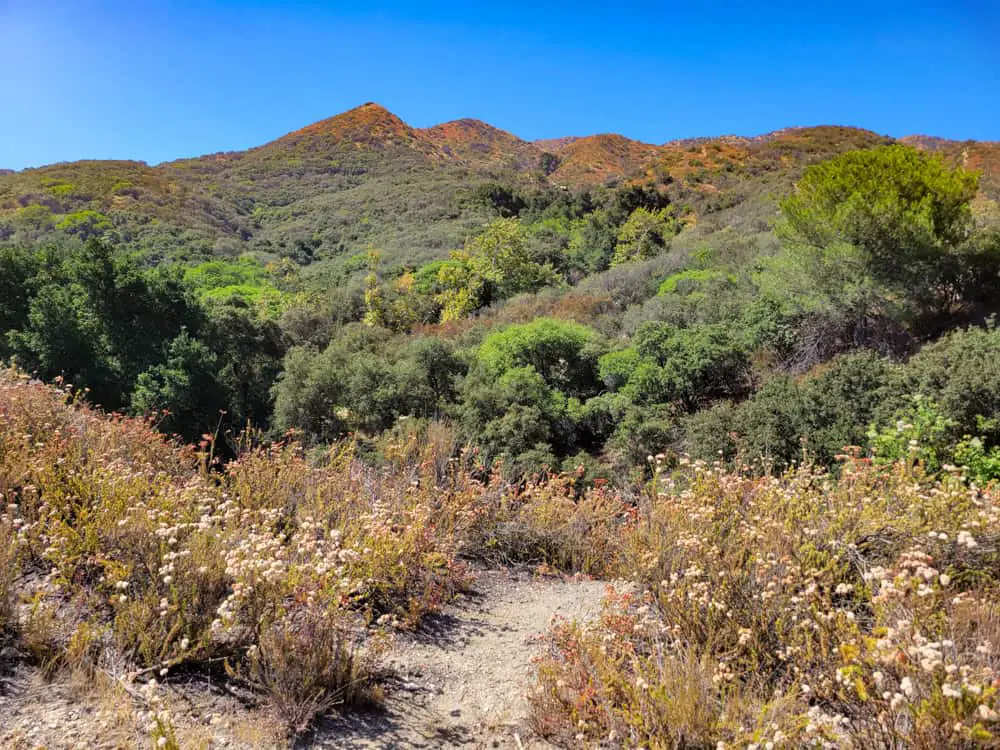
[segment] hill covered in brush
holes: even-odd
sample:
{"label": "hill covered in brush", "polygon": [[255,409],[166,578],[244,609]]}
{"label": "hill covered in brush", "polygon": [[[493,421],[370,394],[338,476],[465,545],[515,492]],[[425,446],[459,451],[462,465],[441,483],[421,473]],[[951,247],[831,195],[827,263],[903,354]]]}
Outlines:
{"label": "hill covered in brush", "polygon": [[[0,174],[0,356],[45,379],[62,378],[108,409],[156,415],[162,429],[192,438],[218,433],[233,451],[237,434],[249,423],[275,438],[292,429],[313,445],[353,434],[369,442],[373,461],[391,436],[441,422],[488,463],[499,458],[513,475],[583,466],[589,479],[643,476],[647,457],[667,450],[782,465],[804,458],[828,463],[846,444],[892,452],[882,431],[922,413],[939,429],[939,463],[974,444],[985,462],[998,442],[993,328],[965,333],[967,325],[986,326],[998,298],[1000,145],[916,136],[896,140],[864,130],[837,126],[791,128],[756,137],[729,136],[647,144],[608,134],[531,142],[470,118],[417,129],[376,104],[367,104],[246,151],[210,155],[155,165],[124,161],[82,161]],[[964,408],[941,370],[965,365],[975,407]]]}
{"label": "hill covered in brush", "polygon": [[[128,247],[170,253],[233,255],[248,251],[327,260],[364,251],[370,241],[400,263],[412,263],[447,254],[482,222],[482,206],[474,199],[476,188],[495,179],[524,186],[576,188],[618,184],[652,184],[709,212],[724,203],[718,196],[741,196],[740,184],[770,175],[785,187],[805,165],[853,148],[863,148],[890,141],[871,132],[845,127],[793,128],[757,137],[700,138],[653,146],[613,134],[529,142],[477,120],[459,120],[424,129],[413,128],[379,105],[369,103],[247,151],[216,154],[150,166],[140,162],[93,160],[58,164],[0,175],[0,236],[30,239],[51,231],[86,236],[112,229]],[[915,135],[902,141],[938,153],[951,163],[984,171],[983,193],[996,199],[1000,167],[997,143],[955,142]]]}
{"label": "hill covered in brush", "polygon": [[[127,747],[284,747],[308,730],[317,744],[546,741],[557,746],[940,748],[996,747],[1000,707],[996,589],[1000,574],[1000,327],[1000,218],[997,144],[901,138],[836,125],[648,145],[610,134],[529,142],[473,119],[416,129],[372,103],[249,150],[162,163],[84,161],[0,174],[0,361],[0,454],[0,716],[0,745],[76,742]],[[540,587],[560,593],[525,610],[513,566],[630,582],[585,623],[554,619],[544,640],[508,626],[512,611],[535,623],[580,594],[555,577]],[[508,711],[511,694],[530,692],[511,724],[496,724],[460,703],[483,687]],[[351,724],[350,711],[383,703],[384,714]]]}

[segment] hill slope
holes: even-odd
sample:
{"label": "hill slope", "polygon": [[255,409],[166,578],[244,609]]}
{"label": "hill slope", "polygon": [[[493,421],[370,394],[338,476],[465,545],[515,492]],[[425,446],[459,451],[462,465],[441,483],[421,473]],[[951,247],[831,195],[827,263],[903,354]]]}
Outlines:
{"label": "hill slope", "polygon": [[[477,186],[495,182],[577,189],[624,182],[654,185],[701,215],[789,186],[805,165],[844,151],[891,141],[868,131],[844,127],[791,128],[756,137],[699,138],[653,145],[610,134],[529,142],[477,120],[463,119],[417,130],[378,104],[368,103],[246,151],[208,155],[151,166],[138,162],[88,160],[0,174],[0,238],[29,242],[61,233],[85,237],[113,229],[125,244],[161,257],[231,256],[250,251],[306,263],[332,259],[339,268],[373,244],[394,264],[413,265],[446,255],[488,217],[474,198]],[[1000,144],[950,141],[923,135],[901,139],[914,147],[942,153],[948,161],[983,170],[983,194],[994,199],[1000,195]]]}

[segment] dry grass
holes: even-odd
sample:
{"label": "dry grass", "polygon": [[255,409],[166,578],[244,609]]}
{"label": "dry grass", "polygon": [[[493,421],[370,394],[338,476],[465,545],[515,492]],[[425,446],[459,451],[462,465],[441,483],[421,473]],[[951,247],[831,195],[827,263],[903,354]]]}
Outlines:
{"label": "dry grass", "polygon": [[[11,371],[0,374],[0,491],[6,512],[0,517],[0,553],[5,563],[0,574],[0,621],[46,674],[113,675],[130,693],[178,674],[226,666],[231,677],[250,685],[291,734],[304,730],[318,713],[372,699],[379,693],[373,679],[386,634],[415,626],[471,582],[461,558],[526,561],[572,570],[607,573],[619,563],[630,517],[626,501],[604,488],[581,493],[570,477],[553,478],[517,488],[475,467],[471,452],[455,458],[453,437],[440,427],[383,441],[381,469],[360,461],[351,442],[311,454],[295,443],[263,445],[248,437],[245,451],[228,465],[210,469],[210,444],[200,451],[174,443],[155,432],[147,422],[95,413],[64,390],[37,384]],[[153,739],[176,742],[166,709],[147,725]]]}
{"label": "dry grass", "polygon": [[859,461],[846,465],[839,479],[804,469],[776,478],[743,477],[698,464],[675,479],[660,481],[645,498],[631,539],[627,566],[642,585],[640,594],[610,598],[602,620],[590,627],[564,622],[553,631],[549,656],[541,663],[534,712],[536,728],[547,737],[570,746],[581,743],[655,747],[968,747],[997,745],[997,690],[1000,665],[996,594],[1000,567],[994,540],[1000,513],[995,497],[949,477],[937,482],[901,465],[884,472]]}
{"label": "dry grass", "polygon": [[[0,619],[6,631],[18,630],[22,646],[51,676],[62,670],[106,673],[112,664],[126,686],[223,661],[253,684],[295,732],[307,725],[315,712],[359,698],[370,681],[380,632],[396,626],[411,626],[467,584],[453,527],[438,524],[439,486],[434,477],[438,463],[418,454],[410,471],[378,472],[359,463],[347,445],[317,464],[293,444],[252,449],[218,473],[207,471],[205,458],[156,434],[146,422],[97,415],[62,392],[9,373],[0,374],[0,490],[6,510],[1,518]],[[165,725],[150,730],[165,738],[172,731]]]}
{"label": "dry grass", "polygon": [[602,619],[589,625],[556,623],[532,701],[535,729],[566,746],[927,748],[998,746],[1000,514],[994,490],[970,487],[957,476],[929,477],[911,465],[876,467],[848,458],[837,477],[803,468],[779,477],[747,477],[702,464],[683,464],[674,476],[661,473],[636,497],[625,497],[605,486],[583,489],[572,476],[546,477],[516,487],[475,465],[475,454],[457,451],[446,429],[387,437],[379,447],[381,469],[359,461],[353,444],[336,445],[320,457],[294,444],[250,446],[231,464],[209,471],[207,455],[160,437],[146,422],[96,414],[65,393],[7,372],[0,375],[0,637],[13,640],[50,674],[68,672],[138,700],[137,725],[149,740],[167,748],[184,743],[156,684],[180,673],[219,668],[250,687],[290,735],[308,726],[317,714],[377,698],[377,659],[392,630],[413,627],[470,582],[462,558],[525,562],[636,582],[630,594],[610,593]]}
{"label": "dry grass", "polygon": [[14,608],[14,587],[20,573],[19,551],[16,542],[17,533],[12,515],[17,510],[16,506],[2,509],[0,513],[0,644],[15,627]]}
{"label": "dry grass", "polygon": [[268,625],[249,654],[247,676],[249,683],[264,694],[275,715],[292,734],[304,731],[316,715],[325,713],[339,706],[351,706],[371,701],[376,694],[372,687],[374,653],[372,649],[362,650],[356,640],[355,631],[348,622],[341,622],[344,613],[310,607]]}

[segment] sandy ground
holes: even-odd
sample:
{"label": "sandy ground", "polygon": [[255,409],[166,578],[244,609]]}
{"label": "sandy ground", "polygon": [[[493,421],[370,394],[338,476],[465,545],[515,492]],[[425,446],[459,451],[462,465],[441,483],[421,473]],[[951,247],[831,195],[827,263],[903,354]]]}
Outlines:
{"label": "sandy ground", "polygon": [[[535,576],[527,572],[505,569],[479,571],[473,591],[450,605],[415,633],[400,635],[386,657],[386,700],[379,710],[323,719],[313,733],[302,738],[293,746],[300,749],[423,748],[547,748],[528,728],[526,694],[533,681],[533,660],[542,650],[541,638],[554,616],[586,620],[598,616],[606,584],[598,581]],[[0,677],[0,750],[108,749],[150,747],[150,741],[124,704],[130,702],[127,696],[88,695],[86,686],[46,682],[22,664],[11,671],[9,662],[6,676]],[[240,750],[288,747],[274,740],[274,729],[238,695],[208,680],[169,685],[168,700],[183,748],[230,748]]]}

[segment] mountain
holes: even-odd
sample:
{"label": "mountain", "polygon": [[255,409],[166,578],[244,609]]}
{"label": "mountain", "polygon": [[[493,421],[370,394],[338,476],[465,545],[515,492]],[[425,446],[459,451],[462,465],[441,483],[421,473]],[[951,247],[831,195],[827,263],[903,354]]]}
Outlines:
{"label": "mountain", "polygon": [[562,160],[552,176],[554,180],[572,185],[589,184],[601,184],[625,178],[641,175],[657,157],[660,152],[659,147],[612,134],[603,134],[593,136],[550,142],[551,151]]}
{"label": "mountain", "polygon": [[[785,129],[754,137],[729,136],[689,139],[653,145],[610,134],[528,141],[476,119],[462,119],[417,129],[376,103],[368,103],[248,150],[186,158],[154,166],[132,161],[78,161],[0,174],[0,238],[31,242],[58,233],[85,234],[113,227],[123,242],[158,257],[232,256],[248,251],[291,258],[301,263],[332,259],[345,264],[374,245],[394,264],[414,264],[444,256],[489,217],[482,205],[474,199],[478,187],[497,182],[542,187],[549,185],[580,189],[625,182],[653,185],[700,216],[788,187],[806,165],[844,151],[893,141],[866,130],[833,126]],[[1000,195],[1000,144],[911,136],[901,142],[942,154],[948,161],[983,170],[983,195],[994,200]]]}
{"label": "mountain", "polygon": [[360,148],[386,149],[398,146],[412,145],[415,140],[415,131],[394,114],[378,104],[367,103],[345,113],[323,120],[288,134],[253,151],[288,150],[296,152],[316,152],[336,148],[341,149],[353,147]]}
{"label": "mountain", "polygon": [[519,171],[528,171],[539,168],[544,151],[537,146],[479,120],[466,118],[448,122],[417,131],[418,139],[435,147],[438,158],[454,160],[482,167],[504,167]]}
{"label": "mountain", "polygon": [[982,172],[981,189],[984,194],[996,200],[1000,191],[1000,141],[956,141],[931,136],[915,135],[901,138],[900,141],[915,148],[934,152],[943,156],[947,162]]}

